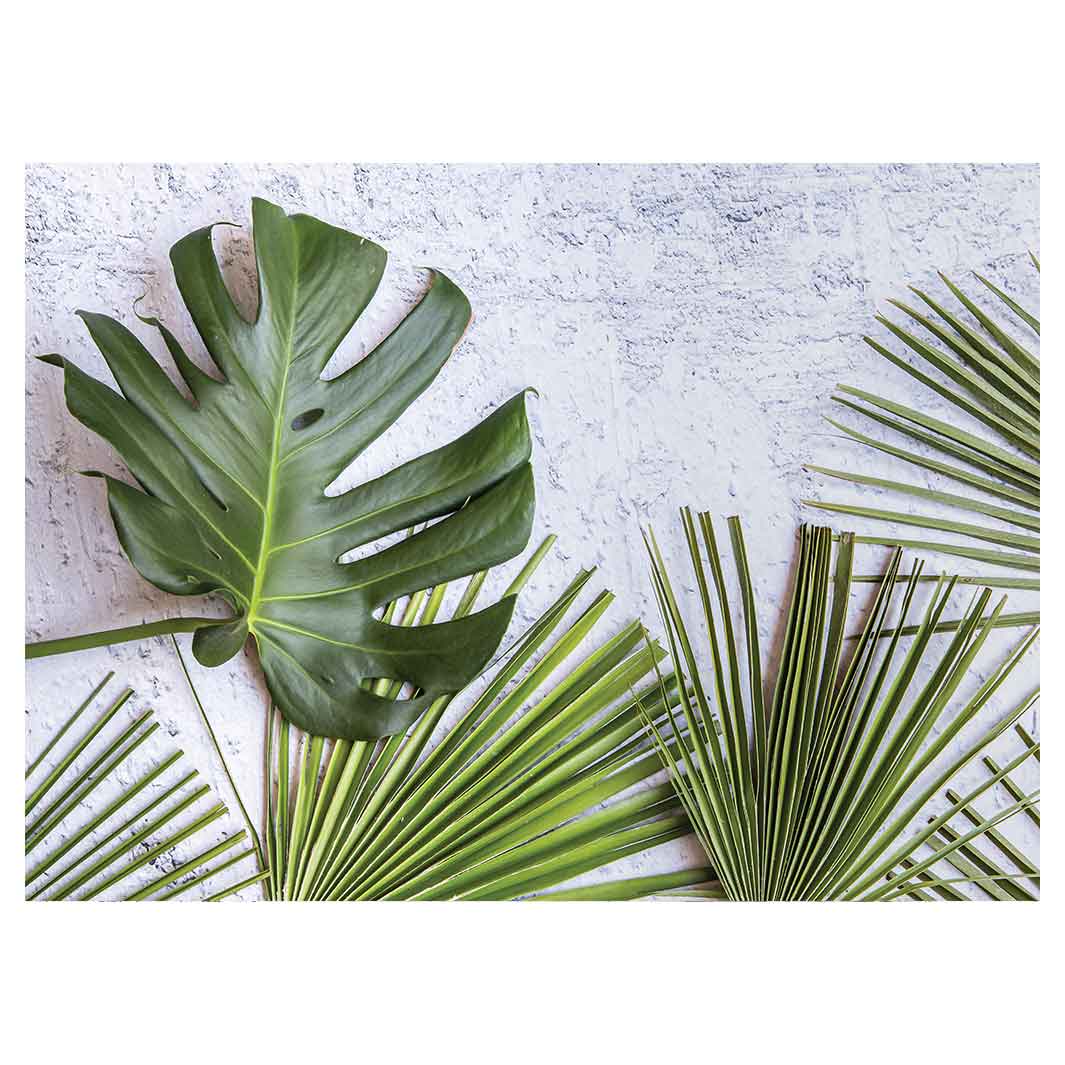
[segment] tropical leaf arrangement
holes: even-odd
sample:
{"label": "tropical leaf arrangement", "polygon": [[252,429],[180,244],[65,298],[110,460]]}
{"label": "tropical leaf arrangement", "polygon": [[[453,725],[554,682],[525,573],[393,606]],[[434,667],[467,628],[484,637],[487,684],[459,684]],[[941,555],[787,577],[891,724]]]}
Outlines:
{"label": "tropical leaf arrangement", "polygon": [[[853,650],[846,639],[855,537],[842,533],[833,559],[833,536],[829,528],[801,527],[797,569],[786,619],[779,667],[766,694],[752,581],[739,519],[729,519],[729,531],[742,606],[741,637],[732,619],[724,566],[709,513],[681,512],[703,630],[693,636],[653,533],[647,537],[653,581],[667,636],[680,701],[667,730],[648,717],[648,725],[725,896],[734,900],[873,900],[903,896],[934,864],[945,859],[959,871],[956,877],[927,876],[921,883],[936,887],[973,882],[1005,897],[1024,891],[1022,880],[1038,881],[1038,869],[1026,858],[1008,872],[973,859],[974,842],[986,834],[1001,851],[999,823],[1038,804],[1038,790],[1023,794],[1008,776],[1040,750],[1027,736],[1023,751],[1001,767],[989,762],[988,778],[962,795],[948,790],[948,808],[912,831],[933,798],[1037,703],[1038,691],[1031,692],[989,726],[977,717],[1037,638],[1032,631],[967,699],[957,695],[1003,609],[1004,595],[985,619],[991,589],[979,592],[944,649],[934,650],[935,632],[956,585],[956,578],[940,578],[923,612],[916,605],[924,564],[901,574],[901,551],[896,549]],[[999,782],[1011,789],[1011,803],[987,816],[975,812],[975,802]],[[915,635],[903,646],[903,632],[911,617],[917,621]],[[959,832],[949,826],[958,814],[971,822]],[[960,753],[946,753],[956,738]]]}
{"label": "tropical leaf arrangement", "polygon": [[[901,581],[882,581],[854,653],[843,651],[854,537],[842,536],[833,571],[829,530],[804,527],[775,698],[764,698],[753,588],[738,520],[729,521],[741,593],[743,642],[736,640],[721,557],[709,516],[682,512],[705,624],[710,661],[700,662],[653,535],[647,541],[675,673],[662,670],[663,652],[635,622],[601,644],[592,640],[614,597],[604,591],[580,607],[592,574],[582,571],[547,610],[498,659],[476,690],[440,699],[407,734],[372,742],[335,740],[298,732],[276,711],[268,715],[262,840],[237,795],[248,828],[167,868],[125,898],[174,898],[242,860],[256,856],[260,871],[206,897],[222,898],[258,882],[271,900],[440,899],[618,900],[668,894],[720,899],[782,898],[963,899],[1035,899],[1039,867],[1000,831],[1001,823],[1021,811],[1038,825],[1038,791],[1024,792],[1014,775],[1030,759],[1039,760],[1039,744],[1017,723],[1039,697],[1034,691],[990,727],[976,728],[982,710],[1035,640],[1034,631],[959,709],[955,698],[1004,604],[983,619],[990,591],[981,592],[941,658],[929,648],[955,582],[943,579],[904,654],[902,626],[886,627]],[[99,897],[224,814],[222,803],[162,840],[161,830],[207,792],[206,786],[181,796],[194,771],[162,791],[156,781],[180,756],[180,751],[140,778],[26,876],[35,897]],[[146,714],[111,743],[35,821],[27,836],[28,852],[117,765],[154,731]],[[693,829],[707,852],[708,866],[566,887],[573,878],[680,837]],[[389,605],[388,615],[403,627],[431,621],[449,589],[438,588]],[[30,797],[34,805],[130,696],[126,691]],[[1011,727],[1024,745],[1001,766],[986,752]],[[531,557],[504,593],[517,596],[552,546],[550,538]],[[986,778],[961,795],[949,783],[979,756]],[[111,831],[45,881],[39,880],[93,831]],[[462,588],[454,614],[471,610],[487,576],[479,573]],[[911,611],[923,571],[919,563],[905,579],[901,620]],[[112,830],[116,815],[151,784],[159,794]],[[840,870],[820,894],[782,886],[806,884],[826,867]],[[35,769],[97,694],[97,689],[26,773]],[[940,757],[956,736],[975,732],[960,755]],[[252,845],[213,868],[200,868],[250,837]],[[991,814],[979,810],[999,789],[1007,800]],[[933,672],[927,684],[915,685],[922,662]],[[898,578],[901,554],[895,552],[887,577]],[[931,814],[937,791],[946,799],[946,810]],[[670,779],[655,779],[662,764]]]}
{"label": "tropical leaf arrangement", "polygon": [[[195,619],[153,625],[150,633],[196,630],[192,649],[202,665],[221,665],[254,638],[268,686],[280,711],[299,728],[354,741],[401,732],[439,696],[459,690],[482,669],[502,640],[514,607],[511,597],[451,622],[403,628],[374,616],[397,597],[466,576],[518,555],[529,540],[534,502],[523,394],[517,395],[461,438],[340,495],[325,490],[432,382],[467,328],[471,307],[462,292],[439,272],[419,304],[373,352],[333,380],[322,377],[327,364],[378,288],[387,256],[382,248],[362,237],[256,199],[252,211],[260,300],[254,322],[241,317],[223,281],[207,226],[178,241],[170,253],[178,289],[220,377],[209,376],[190,359],[169,329],[153,317],[142,320],[158,330],[192,396],[186,399],[132,331],[108,316],[79,312],[122,391],[122,396],[56,354],[43,359],[64,369],[66,404],[77,419],[112,443],[141,488],[106,476],[110,511],[122,546],[142,576],[165,591],[184,596],[217,595],[235,612],[224,625]],[[139,629],[36,647],[37,654],[146,635]],[[387,700],[368,680],[412,682],[422,694],[404,701]],[[344,561],[347,553],[419,524],[415,535],[354,561]]]}
{"label": "tropical leaf arrangement", "polygon": [[[908,359],[869,335],[864,343],[927,389],[929,404],[945,400],[968,424],[957,424],[859,388],[841,385],[832,399],[889,434],[869,435],[831,418],[828,423],[862,445],[933,476],[922,483],[811,465],[807,469],[828,477],[936,504],[947,514],[915,513],[850,503],[806,500],[809,505],[838,514],[917,528],[934,536],[931,540],[859,535],[857,542],[916,548],[993,567],[988,575],[963,578],[972,585],[1038,591],[1039,549],[1040,363],[1030,344],[1039,339],[1040,321],[982,275],[974,276],[1014,320],[1012,326],[996,318],[944,274],[939,277],[961,307],[951,309],[916,286],[910,288],[924,308],[896,299],[889,301],[905,318],[901,323],[879,314],[875,320],[905,347]],[[1028,625],[1038,620],[1038,612],[1025,611],[1001,616],[999,625]],[[939,538],[943,532],[958,538],[948,543]],[[1018,339],[1017,326],[1032,337]],[[1040,262],[1033,254],[1032,263],[1038,272]]]}
{"label": "tropical leaf arrangement", "polygon": [[[230,866],[196,870],[234,845],[252,840],[232,861],[257,858],[259,872],[206,897],[214,901],[261,882],[266,900],[285,901],[377,899],[551,900],[633,899],[703,884],[713,876],[709,868],[699,867],[558,889],[560,883],[688,834],[688,819],[670,783],[653,780],[661,766],[643,722],[645,714],[661,715],[675,691],[661,693],[653,664],[664,652],[647,644],[643,625],[631,621],[610,639],[595,640],[614,598],[606,591],[586,599],[592,572],[581,571],[551,606],[500,655],[480,684],[460,694],[461,711],[451,723],[444,719],[456,697],[441,697],[408,733],[376,741],[332,740],[298,731],[272,708],[266,721],[264,831],[260,837],[238,792],[236,797],[247,828],[166,871],[125,898],[173,898]],[[30,885],[97,829],[109,834],[59,870],[57,887],[47,879],[32,897],[95,898],[224,815],[221,802],[174,835],[159,839],[162,829],[208,792],[206,786],[182,795],[194,771],[163,791],[155,781],[181,757],[179,751],[137,780],[26,877]],[[462,618],[473,608],[488,575],[480,572],[459,590],[441,586],[388,605],[385,616],[400,626],[431,624],[451,591],[459,595],[452,615]],[[132,728],[117,739],[28,830],[28,852],[43,818],[54,825],[95,788],[96,768],[107,758],[112,769],[133,753]],[[551,536],[531,556],[503,594],[517,596],[554,544]],[[176,639],[178,657],[231,786],[236,787]],[[115,826],[116,816],[150,784],[159,794]],[[71,764],[64,759],[45,783],[53,783]],[[126,691],[106,716],[105,724],[130,695]],[[100,879],[117,862],[113,877]]]}
{"label": "tropical leaf arrangement", "polygon": [[[221,597],[233,611],[230,620],[185,617],[27,645],[27,658],[186,631],[200,665],[222,664],[253,638],[272,700],[266,715],[262,833],[236,794],[246,829],[217,841],[207,831],[226,811],[222,803],[189,813],[210,791],[190,773],[169,780],[183,754],[170,751],[131,781],[120,767],[158,731],[145,712],[96,753],[94,745],[130,698],[126,691],[63,753],[101,684],[27,768],[27,892],[32,898],[225,898],[255,884],[267,900],[628,899],[664,894],[754,900],[1037,898],[1039,867],[1001,828],[1017,814],[1038,822],[1038,790],[1026,784],[1040,747],[1020,721],[1039,699],[1035,690],[990,722],[985,709],[1037,638],[1032,630],[997,667],[982,660],[990,631],[1028,616],[1006,614],[989,587],[1032,587],[1034,578],[930,578],[919,560],[904,570],[900,543],[803,526],[778,667],[764,677],[753,583],[738,518],[728,522],[742,613],[734,620],[723,559],[709,514],[681,513],[703,632],[694,635],[652,532],[645,537],[666,640],[661,647],[637,620],[601,636],[612,594],[591,594],[591,573],[582,570],[538,618],[500,650],[517,598],[552,547],[549,536],[489,605],[476,608],[491,571],[525,551],[534,507],[524,395],[519,393],[459,439],[337,496],[325,490],[433,381],[471,319],[466,297],[439,273],[416,308],[360,363],[330,379],[324,369],[373,296],[384,269],[385,251],[368,240],[256,199],[252,210],[260,297],[254,321],[241,317],[222,280],[208,226],[179,242],[170,253],[178,288],[219,376],[201,371],[162,322],[150,317],[189,391],[187,399],[132,332],[105,315],[81,314],[121,389],[120,395],[58,356],[70,412],[114,446],[140,487],[106,477],[109,506],[122,547],[143,577],[172,594]],[[996,497],[996,503],[820,468],[830,476],[944,502],[1026,530],[1022,534],[931,518],[906,521],[995,543],[996,551],[922,543],[963,557],[1036,571],[1038,519],[1038,360],[951,285],[983,333],[918,294],[946,325],[897,304],[951,353],[881,320],[952,384],[940,384],[870,339],[876,349],[996,434],[993,442],[867,393],[845,388],[839,401],[949,457],[933,460],[846,429],[863,443]],[[694,832],[707,857],[699,867],[572,886],[575,878]],[[897,545],[884,574],[852,574],[857,542]],[[846,633],[852,592],[873,582],[871,607],[859,634]],[[942,616],[962,583],[984,584],[960,620]],[[173,644],[231,786],[233,779],[176,639]],[[118,794],[80,824],[84,802],[107,782]],[[820,503],[849,516],[902,521],[893,511]],[[990,746],[1004,737],[1019,740],[1019,752],[997,763]],[[976,664],[988,674],[973,695],[962,689]],[[255,874],[216,879],[254,857]],[[1027,326],[1039,323],[990,285]],[[960,782],[978,764],[984,775],[975,786]]]}

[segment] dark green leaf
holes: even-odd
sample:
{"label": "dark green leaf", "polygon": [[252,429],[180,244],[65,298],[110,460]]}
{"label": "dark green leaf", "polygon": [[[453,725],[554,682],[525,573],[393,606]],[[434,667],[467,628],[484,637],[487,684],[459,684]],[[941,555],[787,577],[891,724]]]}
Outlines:
{"label": "dark green leaf", "polygon": [[[72,414],[115,446],[143,490],[107,477],[109,506],[122,545],[141,574],[158,587],[179,595],[219,594],[235,610],[232,622],[199,629],[193,645],[198,660],[209,665],[225,662],[253,636],[273,699],[290,721],[321,735],[363,740],[402,731],[441,695],[457,691],[479,672],[497,648],[513,611],[512,597],[454,621],[410,629],[378,620],[374,612],[397,597],[472,574],[515,556],[527,544],[534,507],[523,393],[516,396],[459,439],[338,496],[324,491],[431,383],[459,341],[471,317],[463,292],[438,272],[420,303],[373,352],[334,380],[321,377],[327,363],[373,296],[385,266],[385,250],[361,237],[255,199],[253,214],[260,303],[255,321],[244,320],[228,294],[212,249],[210,227],[197,231],[176,244],[170,256],[184,303],[223,379],[198,371],[172,333],[152,318],[196,401],[188,402],[137,338],[119,322],[97,313],[81,315],[122,390],[122,396],[55,355],[46,360],[64,366],[66,398]],[[342,557],[391,533],[424,523],[422,530],[399,543],[348,563]],[[422,694],[406,701],[370,689],[369,680],[412,683]]]}

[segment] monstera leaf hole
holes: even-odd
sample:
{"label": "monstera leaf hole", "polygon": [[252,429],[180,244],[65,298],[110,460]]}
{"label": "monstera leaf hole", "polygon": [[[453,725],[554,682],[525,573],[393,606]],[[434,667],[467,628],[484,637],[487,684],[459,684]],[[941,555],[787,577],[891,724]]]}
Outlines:
{"label": "monstera leaf hole", "polygon": [[325,412],[322,408],[317,408],[303,412],[296,416],[291,423],[291,427],[294,432],[308,428],[317,422]]}
{"label": "monstera leaf hole", "polygon": [[399,678],[381,677],[379,678],[368,678],[371,689],[375,690],[381,687],[396,689],[395,694],[389,693],[391,701],[400,703],[411,700],[417,696],[418,690],[414,685]]}
{"label": "monstera leaf hole", "polygon": [[220,265],[223,284],[230,299],[242,317],[253,322],[258,312],[260,294],[255,249],[251,232],[247,226],[240,223],[222,221],[213,224],[211,228],[211,244],[213,253]]}
{"label": "monstera leaf hole", "polygon": [[[368,239],[257,199],[252,206],[252,236],[258,297],[254,318],[243,312],[223,278],[209,225],[180,240],[170,252],[178,290],[217,373],[207,373],[191,360],[174,334],[157,319],[140,318],[158,331],[193,400],[182,394],[137,336],[115,319],[85,311],[80,315],[122,391],[117,393],[57,355],[45,360],[63,368],[67,405],[76,418],[112,443],[140,487],[106,476],[109,505],[121,546],[144,578],[174,595],[219,595],[235,607],[232,620],[198,627],[192,647],[200,663],[214,666],[236,655],[252,635],[273,700],[291,722],[316,735],[363,741],[403,731],[437,698],[458,691],[480,673],[500,644],[514,609],[513,595],[450,620],[374,616],[385,605],[479,573],[521,554],[531,534],[534,497],[524,390],[453,441],[354,486],[347,485],[350,469],[432,383],[460,341],[471,318],[470,303],[452,280],[434,271],[421,298],[367,355],[328,379],[323,373],[373,300],[385,270],[386,252]],[[397,699],[399,682],[418,690],[412,698]],[[407,530],[414,532],[378,550],[381,540]],[[326,491],[347,471],[340,494]],[[354,561],[339,561],[367,547],[371,550]]]}

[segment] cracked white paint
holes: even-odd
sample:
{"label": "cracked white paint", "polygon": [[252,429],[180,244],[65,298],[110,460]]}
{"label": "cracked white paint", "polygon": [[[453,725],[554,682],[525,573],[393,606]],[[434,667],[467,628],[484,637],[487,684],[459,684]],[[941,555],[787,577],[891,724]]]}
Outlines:
{"label": "cracked white paint", "polygon": [[[110,375],[73,312],[80,308],[116,314],[159,353],[161,345],[132,316],[134,299],[170,325],[189,349],[200,350],[173,283],[166,253],[191,229],[222,219],[247,224],[253,194],[324,219],[383,243],[392,256],[381,292],[333,365],[355,358],[387,332],[424,283],[423,265],[443,269],[469,294],[476,319],[436,384],[340,483],[368,477],[462,432],[521,387],[535,386],[541,397],[530,402],[538,492],[537,534],[558,533],[558,550],[527,591],[518,622],[528,620],[579,566],[599,566],[598,579],[618,597],[606,633],[637,613],[654,620],[637,526],[652,521],[679,566],[675,508],[684,502],[744,519],[766,641],[776,634],[797,524],[817,517],[800,503],[803,496],[856,499],[856,490],[830,489],[802,471],[803,462],[888,470],[877,458],[839,439],[824,422],[836,382],[853,383],[936,410],[908,379],[860,343],[887,296],[903,296],[907,282],[936,286],[937,268],[959,278],[975,268],[1037,308],[1038,284],[1026,252],[1038,249],[1038,171],[1035,167],[867,166],[239,166],[33,166],[27,172],[27,356],[57,351],[106,380]],[[125,561],[107,516],[102,483],[77,477],[79,469],[122,470],[106,445],[66,415],[57,370],[27,362],[27,634],[42,638],[202,610],[154,590]],[[27,750],[34,753],[108,668],[137,691],[132,707],[155,707],[167,744],[179,745],[219,795],[229,796],[168,641],[160,640],[28,664]],[[264,690],[250,658],[243,656],[218,670],[196,672],[200,688],[246,798],[259,808]],[[238,299],[255,299],[247,230],[217,230],[218,251]],[[627,874],[667,869],[698,854],[689,840],[620,862]],[[1038,681],[1034,655],[1008,689],[1014,699]],[[1017,635],[997,633],[985,662],[995,661]],[[1031,845],[1031,828],[1017,820],[1010,832]]]}

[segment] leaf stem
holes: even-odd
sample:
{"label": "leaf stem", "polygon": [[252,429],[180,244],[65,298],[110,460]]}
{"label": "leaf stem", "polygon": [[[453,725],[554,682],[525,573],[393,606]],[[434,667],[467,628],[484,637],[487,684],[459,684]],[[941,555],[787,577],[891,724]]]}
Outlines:
{"label": "leaf stem", "polygon": [[32,659],[96,648],[127,642],[143,640],[162,635],[193,632],[202,627],[221,623],[219,618],[174,618],[154,622],[51,640],[30,642],[25,645],[25,659]]}
{"label": "leaf stem", "polygon": [[270,869],[265,859],[260,838],[254,826],[209,719],[194,684],[183,655],[175,638],[171,635],[171,641],[184,675],[210,739],[239,807],[256,854],[259,870]]}

